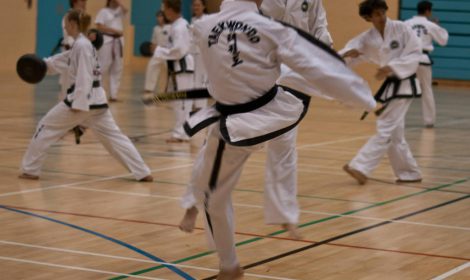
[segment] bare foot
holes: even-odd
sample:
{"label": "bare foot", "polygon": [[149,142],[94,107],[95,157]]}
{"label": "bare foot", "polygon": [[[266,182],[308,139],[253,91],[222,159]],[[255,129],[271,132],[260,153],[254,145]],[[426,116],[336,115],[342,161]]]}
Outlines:
{"label": "bare foot", "polygon": [[172,137],[167,139],[166,138],[166,143],[188,143],[189,141],[190,140],[183,139]]}
{"label": "bare foot", "polygon": [[154,180],[153,176],[152,175],[148,175],[138,180],[140,182],[153,182]]}
{"label": "bare foot", "polygon": [[343,166],[343,170],[346,172],[356,180],[360,185],[364,185],[367,181],[368,180],[367,176],[358,170],[352,168],[347,164]]}
{"label": "bare foot", "polygon": [[40,177],[36,175],[26,174],[28,173],[23,173],[19,175],[18,178],[25,179],[34,180],[38,180],[39,178]]}
{"label": "bare foot", "polygon": [[190,233],[194,230],[195,226],[196,219],[198,214],[198,209],[194,206],[188,209],[187,209],[183,218],[180,223],[179,228],[182,231]]}
{"label": "bare foot", "polygon": [[244,272],[242,268],[238,266],[234,269],[230,270],[220,270],[220,271],[216,279],[219,280],[234,280],[243,278],[244,274]]}
{"label": "bare foot", "polygon": [[298,229],[296,224],[291,224],[285,223],[287,224],[283,224],[282,227],[283,229],[287,230],[289,237],[293,239],[301,239],[301,235],[299,234]]}

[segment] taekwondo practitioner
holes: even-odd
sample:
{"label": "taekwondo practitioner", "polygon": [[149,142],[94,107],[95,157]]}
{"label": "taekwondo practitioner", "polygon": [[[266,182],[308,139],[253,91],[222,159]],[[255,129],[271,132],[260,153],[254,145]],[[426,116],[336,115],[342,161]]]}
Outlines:
{"label": "taekwondo practitioner", "polygon": [[[194,59],[194,65],[195,63],[194,72],[194,88],[207,88],[207,74],[202,60],[200,56],[198,47],[192,42],[190,52]],[[193,14],[191,20],[192,26],[195,22],[195,21],[204,19],[207,15],[206,10],[205,0],[192,0],[192,10]],[[208,99],[197,99],[193,100],[193,110],[198,110],[207,106]]]}
{"label": "taekwondo practitioner", "polygon": [[397,179],[397,183],[414,182],[422,182],[421,173],[405,138],[405,117],[413,98],[419,97],[421,93],[416,73],[422,54],[420,41],[411,29],[405,23],[387,18],[386,13],[388,9],[387,3],[383,0],[368,0],[361,2],[359,8],[359,13],[366,21],[371,23],[373,27],[349,41],[341,53],[351,65],[362,60],[367,60],[380,66],[375,76],[379,80],[385,79],[384,83],[376,94],[375,99],[382,104],[381,113],[378,117],[376,127],[377,131],[360,150],[354,158],[342,168],[362,185],[366,183],[368,177],[377,166],[386,153]]}
{"label": "taekwondo practitioner", "polygon": [[437,24],[429,20],[432,16],[432,3],[428,1],[420,1],[417,6],[417,10],[418,14],[405,22],[408,26],[412,28],[416,34],[421,40],[423,53],[421,57],[420,64],[417,71],[417,77],[420,82],[422,90],[422,112],[425,128],[433,128],[436,120],[436,110],[434,96],[432,86],[432,66],[433,62],[429,55],[434,50],[433,41],[437,42],[439,45],[443,46],[447,45],[449,36],[448,32]]}
{"label": "taekwondo practitioner", "polygon": [[[168,91],[178,91],[193,88],[194,80],[193,74],[194,70],[194,61],[192,56],[189,52],[192,38],[188,23],[181,15],[181,9],[182,7],[181,0],[163,0],[163,11],[171,26],[170,30],[169,39],[170,43],[168,47],[157,46],[149,63],[154,67],[166,62],[168,66],[168,72],[169,78],[167,87]],[[188,118],[192,108],[193,101],[188,99],[186,100],[178,100],[172,101],[172,105],[175,118],[175,124],[170,138],[165,141],[168,143],[181,143],[189,141],[189,137],[185,132],[183,128],[184,121]]]}
{"label": "taekwondo practitioner", "polygon": [[195,41],[198,45],[208,74],[210,95],[216,100],[216,105],[197,111],[185,124],[185,129],[191,135],[210,125],[207,140],[198,154],[194,164],[191,182],[199,206],[204,205],[207,232],[211,237],[220,261],[220,272],[217,279],[239,279],[243,274],[235,250],[233,216],[231,193],[238,181],[244,164],[251,153],[261,148],[264,142],[282,135],[295,128],[305,114],[309,97],[294,91],[290,92],[275,84],[281,73],[280,67],[283,62],[295,72],[291,77],[297,77],[322,93],[329,94],[346,103],[358,106],[369,111],[374,109],[376,104],[366,83],[348,68],[336,53],[304,32],[285,26],[259,14],[258,10],[262,0],[227,0],[222,3],[220,12],[195,23],[194,30]]}
{"label": "taekwondo practitioner", "polygon": [[47,149],[65,135],[69,130],[78,125],[83,125],[94,131],[98,139],[105,147],[111,155],[115,158],[133,174],[136,180],[144,182],[149,182],[153,181],[150,171],[133,144],[120,130],[109,111],[105,92],[101,85],[101,74],[96,50],[84,34],[87,30],[91,20],[90,16],[75,9],[67,13],[65,24],[65,28],[68,34],[74,38],[74,44],[70,50],[45,59],[49,74],[66,73],[69,86],[66,98],[51,109],[40,121],[24,156],[22,161],[21,168],[22,173],[19,177],[25,179],[39,180],[41,168],[44,163]]}
{"label": "taekwondo practitioner", "polygon": [[[62,51],[66,51],[70,49],[73,44],[74,40],[73,37],[68,35],[65,29],[65,25],[66,15],[65,15],[62,20],[61,24],[63,37],[62,36],[61,49]],[[67,75],[60,75],[59,79],[59,83],[61,87],[61,90],[58,97],[59,101],[62,101],[65,97],[66,95],[68,82],[66,81]],[[79,10],[85,13],[87,0],[69,0],[69,4],[71,9]]]}
{"label": "taekwondo practitioner", "polygon": [[[154,91],[157,86],[157,92],[162,92],[166,91],[167,84],[168,78],[168,71],[166,63],[155,64],[151,64],[151,60],[148,61],[146,72],[144,89],[146,94],[154,92]],[[151,49],[152,55],[157,46],[168,47],[169,45],[169,36],[171,27],[169,24],[162,11],[158,11],[156,15],[158,24],[154,27],[152,35],[151,43],[152,43]]]}
{"label": "taekwondo practitioner", "polygon": [[[267,142],[266,146],[268,154],[266,164],[265,186],[264,190],[265,198],[264,202],[265,220],[266,224],[280,224],[288,231],[291,238],[300,238],[297,229],[299,214],[299,209],[297,201],[297,175],[296,171],[297,157],[296,147],[297,127],[288,132]],[[288,23],[305,31],[329,46],[333,45],[332,40],[327,28],[326,14],[322,4],[321,0],[297,0],[293,1],[271,0],[263,0],[261,7],[263,14],[284,22]],[[180,229],[187,232],[192,232],[198,211],[194,205],[195,201],[191,190],[189,189],[182,199],[182,207],[188,210],[180,223]],[[290,78],[284,79],[283,74],[291,71],[286,65],[281,66],[281,76],[276,84],[301,92],[312,92],[316,89],[309,89],[305,82],[293,81]]]}
{"label": "taekwondo practitioner", "polygon": [[121,81],[123,66],[123,52],[124,42],[123,31],[124,29],[123,22],[128,10],[121,2],[123,0],[107,0],[106,7],[102,8],[98,13],[95,21],[98,30],[104,34],[104,43],[102,47],[99,51],[99,57],[102,73],[109,78],[109,101],[114,102],[118,101],[117,97]]}

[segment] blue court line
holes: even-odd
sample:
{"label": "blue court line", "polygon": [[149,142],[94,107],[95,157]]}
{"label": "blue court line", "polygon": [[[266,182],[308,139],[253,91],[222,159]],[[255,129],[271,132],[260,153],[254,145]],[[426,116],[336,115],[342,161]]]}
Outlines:
{"label": "blue court line", "polygon": [[[162,263],[166,263],[165,261],[147,252],[129,244],[111,237],[105,235],[82,227],[65,222],[48,217],[25,211],[13,208],[8,207],[0,204],[0,208],[11,211],[39,218],[50,221],[67,226],[102,238],[127,248],[140,254],[154,261]],[[183,271],[174,266],[166,264],[161,264],[170,270],[171,270],[182,277],[182,278],[192,280],[197,280]]]}

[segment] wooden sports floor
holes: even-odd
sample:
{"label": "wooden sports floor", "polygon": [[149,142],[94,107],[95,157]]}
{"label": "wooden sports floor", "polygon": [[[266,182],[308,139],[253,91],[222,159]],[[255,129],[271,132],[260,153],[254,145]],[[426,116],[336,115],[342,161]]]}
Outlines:
{"label": "wooden sports floor", "polygon": [[[438,107],[438,121],[434,129],[422,128],[420,100],[415,100],[407,116],[406,136],[423,173],[424,181],[418,184],[396,185],[387,159],[383,160],[367,185],[361,187],[341,169],[374,132],[375,123],[373,115],[360,123],[361,111],[344,107],[337,103],[314,99],[308,115],[301,125],[298,139],[299,165],[298,201],[301,206],[300,229],[302,240],[291,240],[278,226],[266,225],[263,219],[264,150],[255,153],[246,164],[241,181],[232,194],[236,215],[236,236],[239,259],[246,272],[245,279],[470,279],[470,88],[435,88]],[[189,144],[166,144],[172,124],[171,110],[166,106],[144,107],[140,101],[144,73],[127,70],[124,76],[120,94],[122,102],[113,104],[111,109],[121,129],[133,139],[156,179],[155,183],[139,183],[113,159],[88,131],[80,145],[76,145],[71,134],[48,150],[48,157],[39,182],[18,179],[20,161],[39,120],[56,102],[58,89],[57,78],[48,78],[36,87],[22,83],[14,73],[0,77],[0,110],[0,279],[214,279],[218,266],[217,256],[207,248],[202,218],[198,220],[197,228],[193,234],[181,233],[177,226],[183,212],[179,205],[179,198],[184,193],[195,155],[204,138],[201,134]]]}

